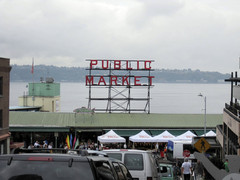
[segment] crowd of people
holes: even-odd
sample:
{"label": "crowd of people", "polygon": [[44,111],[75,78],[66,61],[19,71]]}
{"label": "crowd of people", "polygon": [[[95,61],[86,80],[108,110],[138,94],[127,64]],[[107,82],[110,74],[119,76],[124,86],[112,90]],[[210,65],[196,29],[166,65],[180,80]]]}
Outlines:
{"label": "crowd of people", "polygon": [[42,144],[40,143],[38,142],[40,141],[34,141],[36,142],[32,145],[31,143],[28,147],[28,149],[38,148],[42,148],[51,149],[53,148],[53,142],[48,143],[47,139],[46,141],[45,139]]}

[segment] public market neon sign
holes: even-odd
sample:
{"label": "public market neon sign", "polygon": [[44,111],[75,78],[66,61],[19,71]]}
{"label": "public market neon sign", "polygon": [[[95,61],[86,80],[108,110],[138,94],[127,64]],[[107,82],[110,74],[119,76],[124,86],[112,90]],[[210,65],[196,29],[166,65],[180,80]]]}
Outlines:
{"label": "public market neon sign", "polygon": [[[86,76],[86,86],[130,86],[128,85],[137,86],[152,86],[152,79],[155,77],[150,75],[150,71],[152,70],[151,63],[154,61],[150,60],[88,60],[86,61],[90,61],[90,69],[88,70],[105,70],[110,71],[112,72],[107,75],[101,75],[103,74],[98,75],[94,75],[90,74]],[[144,72],[149,72],[147,76],[141,75],[142,76],[137,75],[133,75],[140,71]],[[115,71],[122,72],[116,75]],[[148,84],[145,84],[147,80]],[[124,75],[123,72],[124,72],[126,73]],[[114,70],[114,74],[113,76],[113,72]]]}

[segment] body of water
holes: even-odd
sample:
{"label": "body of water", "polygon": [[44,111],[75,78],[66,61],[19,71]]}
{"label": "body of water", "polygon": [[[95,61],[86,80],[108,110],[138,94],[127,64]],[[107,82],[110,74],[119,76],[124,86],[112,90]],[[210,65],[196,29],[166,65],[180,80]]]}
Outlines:
{"label": "body of water", "polygon": [[[199,114],[204,113],[204,101],[203,97],[198,96],[201,92],[206,98],[206,102],[207,107],[206,109],[208,114],[218,114],[222,113],[224,108],[225,104],[230,102],[230,84],[187,84],[157,83],[151,88],[150,93],[151,98],[150,103],[150,113],[190,114]],[[60,84],[61,108],[61,112],[73,112],[74,109],[81,107],[87,107],[88,103],[89,89],[85,85],[85,83],[69,82],[64,82]],[[18,106],[18,97],[23,95],[27,93],[28,89],[27,87],[28,83],[26,82],[10,82],[10,106]],[[107,97],[108,88],[92,88],[92,97]],[[141,88],[132,89],[132,97],[141,98],[147,98],[147,89]],[[106,109],[107,105],[107,102],[98,102],[92,100],[91,107]],[[130,104],[132,108],[144,108],[146,103],[138,102],[134,102]],[[116,94],[120,91],[124,91],[124,88],[118,88]]]}

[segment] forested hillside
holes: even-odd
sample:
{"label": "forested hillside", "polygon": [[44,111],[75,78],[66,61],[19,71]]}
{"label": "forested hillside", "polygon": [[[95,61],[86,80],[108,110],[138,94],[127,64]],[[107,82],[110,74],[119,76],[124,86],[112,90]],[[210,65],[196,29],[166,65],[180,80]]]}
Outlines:
{"label": "forested hillside", "polygon": [[[53,77],[56,82],[85,82],[85,77],[89,72],[86,68],[78,67],[58,67],[54,66],[36,65],[34,67],[34,74],[31,73],[32,65],[11,65],[12,69],[10,75],[10,81],[20,81],[31,82],[34,78],[34,82],[39,82],[41,77],[44,79],[47,77]],[[205,71],[187,69],[181,70],[173,69],[175,70],[163,69],[156,69],[150,73],[155,77],[153,82],[158,83],[162,82],[163,83],[223,83],[225,79],[229,78],[231,74],[224,74],[217,72],[203,72]],[[100,74],[103,73],[108,73],[103,71],[95,72]],[[139,72],[138,75],[142,75]]]}

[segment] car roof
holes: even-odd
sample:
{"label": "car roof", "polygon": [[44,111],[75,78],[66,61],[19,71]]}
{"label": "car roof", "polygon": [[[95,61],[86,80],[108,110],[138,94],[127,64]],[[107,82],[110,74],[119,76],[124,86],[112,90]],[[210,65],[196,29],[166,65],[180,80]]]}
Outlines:
{"label": "car roof", "polygon": [[145,153],[149,153],[151,152],[142,150],[130,149],[105,149],[107,150],[103,150],[103,152],[132,152],[135,153],[133,152]]}
{"label": "car roof", "polygon": [[170,167],[174,165],[170,164],[161,163],[158,165],[163,166]]}
{"label": "car roof", "polygon": [[97,161],[105,161],[118,162],[122,162],[118,160],[110,157],[98,156],[88,156],[86,157],[90,160]]}
{"label": "car roof", "polygon": [[15,160],[24,161],[46,161],[50,162],[53,161],[57,161],[80,162],[87,162],[88,160],[86,156],[79,156],[67,154],[60,154],[42,153],[24,153],[22,154],[5,154],[0,156],[0,160],[5,160],[9,163],[7,164],[11,164],[11,162]]}

